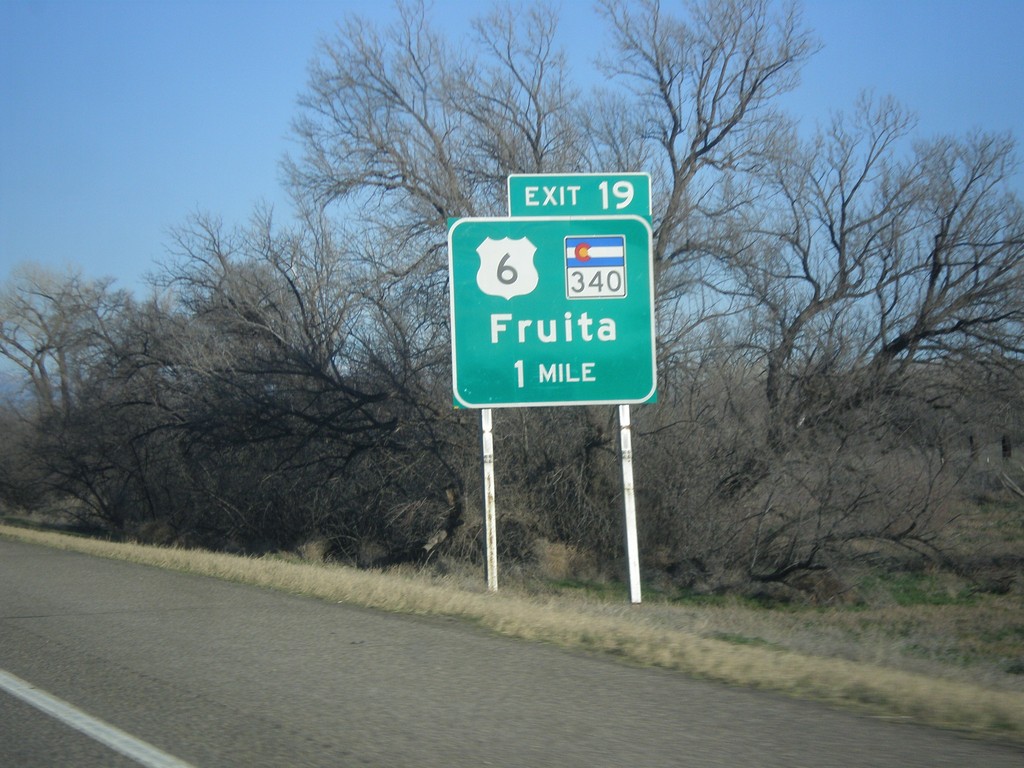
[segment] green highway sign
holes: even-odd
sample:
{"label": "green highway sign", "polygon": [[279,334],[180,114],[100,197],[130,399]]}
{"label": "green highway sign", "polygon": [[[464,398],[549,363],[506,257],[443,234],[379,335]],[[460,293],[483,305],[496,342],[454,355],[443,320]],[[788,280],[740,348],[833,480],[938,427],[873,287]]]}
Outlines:
{"label": "green highway sign", "polygon": [[541,405],[624,404],[651,402],[656,394],[653,278],[650,223],[644,216],[575,216],[456,219],[448,230],[454,399],[460,407],[481,408]]}
{"label": "green highway sign", "polygon": [[602,173],[598,174],[515,174],[508,177],[509,216],[537,217],[564,216],[602,216],[635,215],[651,220],[651,185],[649,173]]}

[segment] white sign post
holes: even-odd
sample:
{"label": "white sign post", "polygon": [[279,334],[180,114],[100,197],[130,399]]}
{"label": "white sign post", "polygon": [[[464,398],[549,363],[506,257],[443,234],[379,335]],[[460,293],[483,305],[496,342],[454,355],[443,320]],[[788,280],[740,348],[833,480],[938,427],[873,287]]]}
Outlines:
{"label": "white sign post", "polygon": [[486,574],[488,590],[493,592],[498,590],[497,567],[495,480],[491,408],[483,408],[481,412],[481,447],[483,476],[486,550]]}
{"label": "white sign post", "polygon": [[636,604],[641,603],[641,594],[635,500],[635,491],[633,477],[633,463],[631,433],[630,409],[628,404],[619,405],[620,445],[622,468],[625,523],[625,532],[631,603]]}

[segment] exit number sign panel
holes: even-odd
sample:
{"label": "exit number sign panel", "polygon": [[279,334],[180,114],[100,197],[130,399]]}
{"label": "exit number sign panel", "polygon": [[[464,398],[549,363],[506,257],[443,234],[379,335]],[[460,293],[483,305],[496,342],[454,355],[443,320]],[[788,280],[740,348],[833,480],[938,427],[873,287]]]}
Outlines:
{"label": "exit number sign panel", "polygon": [[509,215],[523,217],[636,215],[651,220],[651,183],[649,173],[598,173],[594,174],[513,174],[507,178]]}

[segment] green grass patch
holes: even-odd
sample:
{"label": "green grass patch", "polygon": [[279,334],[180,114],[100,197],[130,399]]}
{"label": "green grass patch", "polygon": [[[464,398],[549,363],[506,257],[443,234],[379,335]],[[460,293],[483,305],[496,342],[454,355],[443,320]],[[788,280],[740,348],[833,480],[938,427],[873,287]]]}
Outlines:
{"label": "green grass patch", "polygon": [[680,589],[672,593],[665,595],[665,599],[672,604],[684,606],[707,607],[730,607],[742,604],[751,607],[757,607],[757,602],[737,595],[706,593],[698,592],[687,589]]}
{"label": "green grass patch", "polygon": [[1016,624],[992,629],[979,631],[979,638],[986,643],[1018,643],[1024,648],[1024,624]]}
{"label": "green grass patch", "polygon": [[547,580],[547,586],[557,592],[571,593],[601,601],[618,601],[628,598],[628,586],[620,582],[567,579]]}
{"label": "green grass patch", "polygon": [[907,607],[920,606],[937,606],[970,605],[977,601],[977,596],[969,585],[940,578],[930,573],[896,573],[871,575],[864,580],[864,590],[873,593],[883,593],[896,605]]}
{"label": "green grass patch", "polygon": [[711,634],[714,639],[737,645],[748,646],[757,646],[782,650],[781,646],[759,637],[729,632],[716,632]]}

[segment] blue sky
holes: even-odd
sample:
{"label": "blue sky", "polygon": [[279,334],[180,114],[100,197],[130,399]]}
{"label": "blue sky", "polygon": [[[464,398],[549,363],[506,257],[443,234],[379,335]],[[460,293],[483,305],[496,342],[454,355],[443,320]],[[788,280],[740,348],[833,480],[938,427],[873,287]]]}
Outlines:
{"label": "blue sky", "polygon": [[[0,283],[8,279],[15,264],[32,262],[58,268],[70,264],[91,277],[110,276],[134,290],[167,254],[169,230],[197,211],[220,215],[228,224],[245,223],[257,203],[267,202],[286,217],[289,203],[280,183],[280,160],[294,148],[288,132],[318,39],[332,35],[335,23],[349,10],[386,22],[395,12],[387,0],[0,0]],[[849,108],[862,88],[893,95],[919,115],[921,134],[962,133],[976,128],[1010,132],[1024,140],[1024,0],[806,0],[804,16],[825,47],[805,68],[801,87],[786,103],[809,124],[827,118],[830,109]],[[588,0],[562,0],[562,30],[567,48],[592,61],[585,40],[599,40],[600,26]],[[481,0],[434,0],[435,18],[455,34],[487,4]]]}

